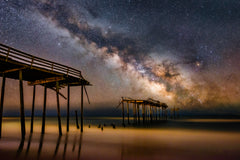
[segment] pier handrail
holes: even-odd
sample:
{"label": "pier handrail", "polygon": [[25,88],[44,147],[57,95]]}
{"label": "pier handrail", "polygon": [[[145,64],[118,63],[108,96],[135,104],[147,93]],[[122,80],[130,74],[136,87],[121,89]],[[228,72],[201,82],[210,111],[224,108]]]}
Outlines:
{"label": "pier handrail", "polygon": [[21,62],[25,64],[30,65],[30,67],[37,67],[49,70],[55,72],[57,72],[72,76],[77,78],[84,79],[80,71],[71,67],[66,66],[55,62],[51,61],[35,56],[29,54],[19,50],[13,48],[0,43],[0,56],[2,56],[6,58],[6,61],[8,61],[8,59],[15,60],[19,62]]}

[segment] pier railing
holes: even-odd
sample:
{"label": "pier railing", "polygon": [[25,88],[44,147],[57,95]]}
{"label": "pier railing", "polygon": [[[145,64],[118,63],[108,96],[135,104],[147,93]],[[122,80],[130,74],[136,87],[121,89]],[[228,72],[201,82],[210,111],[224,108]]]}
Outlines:
{"label": "pier railing", "polygon": [[0,42],[0,57],[5,57],[6,61],[10,60],[11,59],[30,66],[30,68],[35,67],[41,68],[49,70],[53,72],[57,72],[72,76],[78,78],[84,79],[82,76],[81,71],[78,70],[61,64],[54,62],[41,58],[34,56],[24,52],[18,50],[2,44]]}

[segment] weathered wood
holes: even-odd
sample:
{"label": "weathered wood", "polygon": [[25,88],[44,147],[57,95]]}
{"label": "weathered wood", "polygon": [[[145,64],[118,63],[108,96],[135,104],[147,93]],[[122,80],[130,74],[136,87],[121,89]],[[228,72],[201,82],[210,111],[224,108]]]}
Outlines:
{"label": "weathered wood", "polygon": [[68,84],[67,90],[68,94],[67,103],[67,132],[69,132],[69,114],[70,100],[70,87]]}
{"label": "weathered wood", "polygon": [[143,123],[145,123],[145,104],[142,104],[142,113]]}
{"label": "weathered wood", "polygon": [[152,123],[152,106],[150,104],[150,120]]}
{"label": "weathered wood", "polygon": [[5,75],[3,75],[2,81],[1,96],[0,108],[1,106],[0,111],[0,137],[1,139],[2,131],[2,124],[3,110],[4,97],[5,93],[5,82],[6,78]]}
{"label": "weathered wood", "polygon": [[136,111],[136,103],[133,103],[133,112],[134,118],[134,122],[135,124],[137,122],[136,117],[137,117],[136,114],[137,116]]}
{"label": "weathered wood", "polygon": [[59,135],[62,135],[61,120],[60,109],[59,94],[59,82],[56,82],[56,87],[57,93],[56,91],[57,103],[57,107],[58,121]]}
{"label": "weathered wood", "polygon": [[78,118],[77,110],[75,110],[76,125],[77,129],[79,129]]}
{"label": "weathered wood", "polygon": [[138,123],[140,123],[140,117],[139,108],[139,104],[137,104],[137,112],[138,116],[137,114],[138,118]]}
{"label": "weathered wood", "polygon": [[157,115],[158,117],[157,112],[157,107],[155,105],[155,116],[157,121]]}
{"label": "weathered wood", "polygon": [[48,83],[55,82],[62,80],[64,80],[64,77],[60,76],[62,77],[52,77],[39,80],[37,80],[33,82],[28,82],[28,85],[39,85]]}
{"label": "weathered wood", "polygon": [[81,132],[83,132],[83,84],[81,87]]}
{"label": "weathered wood", "polygon": [[19,67],[21,68],[17,68],[6,70],[2,72],[0,72],[0,74],[5,74],[3,73],[7,74],[5,73],[17,72],[17,71],[25,69],[27,67]]}
{"label": "weathered wood", "polygon": [[34,84],[33,89],[33,94],[32,107],[31,120],[31,124],[30,133],[33,133],[33,129],[34,115],[35,101],[35,93],[36,87]]}
{"label": "weathered wood", "polygon": [[128,120],[128,124],[130,124],[129,117],[129,103],[127,103],[127,112]]}
{"label": "weathered wood", "polygon": [[22,138],[25,138],[26,129],[25,128],[25,119],[24,108],[24,104],[23,89],[23,79],[22,70],[20,70],[19,73],[19,81],[20,97],[20,108],[21,124],[21,130]]}
{"label": "weathered wood", "polygon": [[41,133],[44,134],[45,132],[45,123],[46,111],[46,107],[47,93],[47,88],[48,87],[44,86],[44,101],[43,106],[42,121],[42,129]]}
{"label": "weathered wood", "polygon": [[122,125],[125,125],[124,120],[125,119],[124,114],[124,102],[122,102]]}

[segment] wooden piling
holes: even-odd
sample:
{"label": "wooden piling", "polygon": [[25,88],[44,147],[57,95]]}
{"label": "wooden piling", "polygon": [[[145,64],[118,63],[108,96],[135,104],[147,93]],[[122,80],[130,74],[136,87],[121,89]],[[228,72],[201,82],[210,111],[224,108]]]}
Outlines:
{"label": "wooden piling", "polygon": [[122,98],[122,125],[125,125],[124,120],[124,103]]}
{"label": "wooden piling", "polygon": [[57,103],[57,107],[58,121],[59,135],[62,135],[61,120],[60,109],[59,94],[59,82],[56,82],[56,91]]}
{"label": "wooden piling", "polygon": [[156,121],[157,119],[157,107],[155,105],[155,111]]}
{"label": "wooden piling", "polygon": [[23,88],[23,79],[22,70],[20,70],[19,73],[19,81],[20,97],[20,108],[21,124],[21,130],[22,138],[25,138],[26,129],[25,128],[25,120],[24,107],[24,103]]}
{"label": "wooden piling", "polygon": [[159,115],[159,121],[161,119],[161,115],[160,117],[161,113],[160,110],[161,110],[159,106],[158,111],[159,109],[158,117]]}
{"label": "wooden piling", "polygon": [[77,110],[75,110],[76,123],[77,130],[78,128],[79,130],[78,117]]}
{"label": "wooden piling", "polygon": [[128,120],[128,124],[130,124],[129,117],[129,102],[127,102],[127,112]]}
{"label": "wooden piling", "polygon": [[76,123],[77,130],[78,128],[79,130],[78,119],[77,110],[75,110]]}
{"label": "wooden piling", "polygon": [[0,137],[1,139],[2,128],[2,124],[3,110],[4,97],[5,91],[5,82],[6,78],[4,74],[3,75],[2,81],[1,96],[1,100],[0,104],[1,102],[0,107],[1,107],[0,110]]}
{"label": "wooden piling", "polygon": [[150,104],[150,120],[152,123],[152,106]]}
{"label": "wooden piling", "polygon": [[42,121],[42,129],[41,133],[44,134],[45,132],[45,123],[46,111],[46,107],[47,93],[47,88],[48,87],[44,86],[44,102],[43,106]]}
{"label": "wooden piling", "polygon": [[83,132],[83,85],[81,85],[81,132]]}
{"label": "wooden piling", "polygon": [[134,123],[137,123],[137,119],[136,108],[136,101],[133,106],[134,118]]}
{"label": "wooden piling", "polygon": [[138,123],[140,123],[140,117],[139,108],[139,104],[137,104],[137,109],[138,119]]}
{"label": "wooden piling", "polygon": [[31,120],[31,124],[30,133],[33,133],[33,127],[34,115],[35,101],[35,93],[36,87],[34,84],[33,89],[33,94],[32,107]]}
{"label": "wooden piling", "polygon": [[143,123],[145,123],[145,104],[142,104],[142,113]]}
{"label": "wooden piling", "polygon": [[69,132],[69,114],[70,100],[70,87],[68,84],[67,91],[68,95],[67,102],[67,132]]}

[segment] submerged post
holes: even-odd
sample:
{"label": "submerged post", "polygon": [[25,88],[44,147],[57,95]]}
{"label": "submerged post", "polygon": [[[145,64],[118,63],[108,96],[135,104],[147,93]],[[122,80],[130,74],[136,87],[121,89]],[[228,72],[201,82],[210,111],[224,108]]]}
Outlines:
{"label": "submerged post", "polygon": [[69,113],[70,99],[70,87],[68,84],[67,93],[68,91],[67,105],[67,133],[69,130]]}
{"label": "submerged post", "polygon": [[137,112],[138,116],[138,123],[140,123],[140,117],[139,108],[139,104],[137,104],[137,110],[138,114]]}
{"label": "submerged post", "polygon": [[4,97],[5,91],[5,82],[6,78],[4,74],[3,75],[2,81],[1,96],[1,100],[0,104],[1,102],[0,107],[1,107],[0,110],[0,137],[1,139],[2,128],[2,124],[3,110]]}
{"label": "submerged post", "polygon": [[127,112],[128,120],[128,124],[130,124],[129,117],[129,102],[127,102]]}
{"label": "submerged post", "polygon": [[122,98],[122,125],[125,125],[124,120],[124,105],[123,96]]}
{"label": "submerged post", "polygon": [[152,106],[150,104],[150,120],[152,123]]}
{"label": "submerged post", "polygon": [[20,70],[19,73],[19,81],[20,97],[20,108],[21,124],[21,129],[22,139],[26,138],[25,137],[26,130],[25,127],[25,119],[24,108],[24,104],[23,89],[23,81],[22,70]]}
{"label": "submerged post", "polygon": [[79,130],[78,117],[77,110],[75,110],[76,123],[77,130],[78,128]]}
{"label": "submerged post", "polygon": [[33,89],[33,94],[32,107],[31,120],[31,126],[30,133],[33,133],[33,127],[34,115],[35,101],[35,90],[36,86],[34,84]]}
{"label": "submerged post", "polygon": [[156,113],[155,112],[156,119],[157,121],[157,107],[155,105],[155,111]]}
{"label": "submerged post", "polygon": [[57,80],[56,85],[56,90],[57,104],[57,108],[58,120],[59,134],[60,135],[62,135],[61,120],[60,110],[59,95],[59,83]]}
{"label": "submerged post", "polygon": [[83,83],[81,86],[81,132],[83,132]]}
{"label": "submerged post", "polygon": [[42,132],[40,133],[44,134],[45,132],[45,121],[46,111],[46,107],[47,93],[47,88],[45,84],[44,89],[44,103],[43,107],[42,120]]}
{"label": "submerged post", "polygon": [[136,114],[137,116],[136,111],[136,101],[133,106],[134,118],[134,123],[136,123],[137,122],[136,117],[137,117]]}
{"label": "submerged post", "polygon": [[143,123],[145,123],[145,104],[142,104],[142,113]]}

